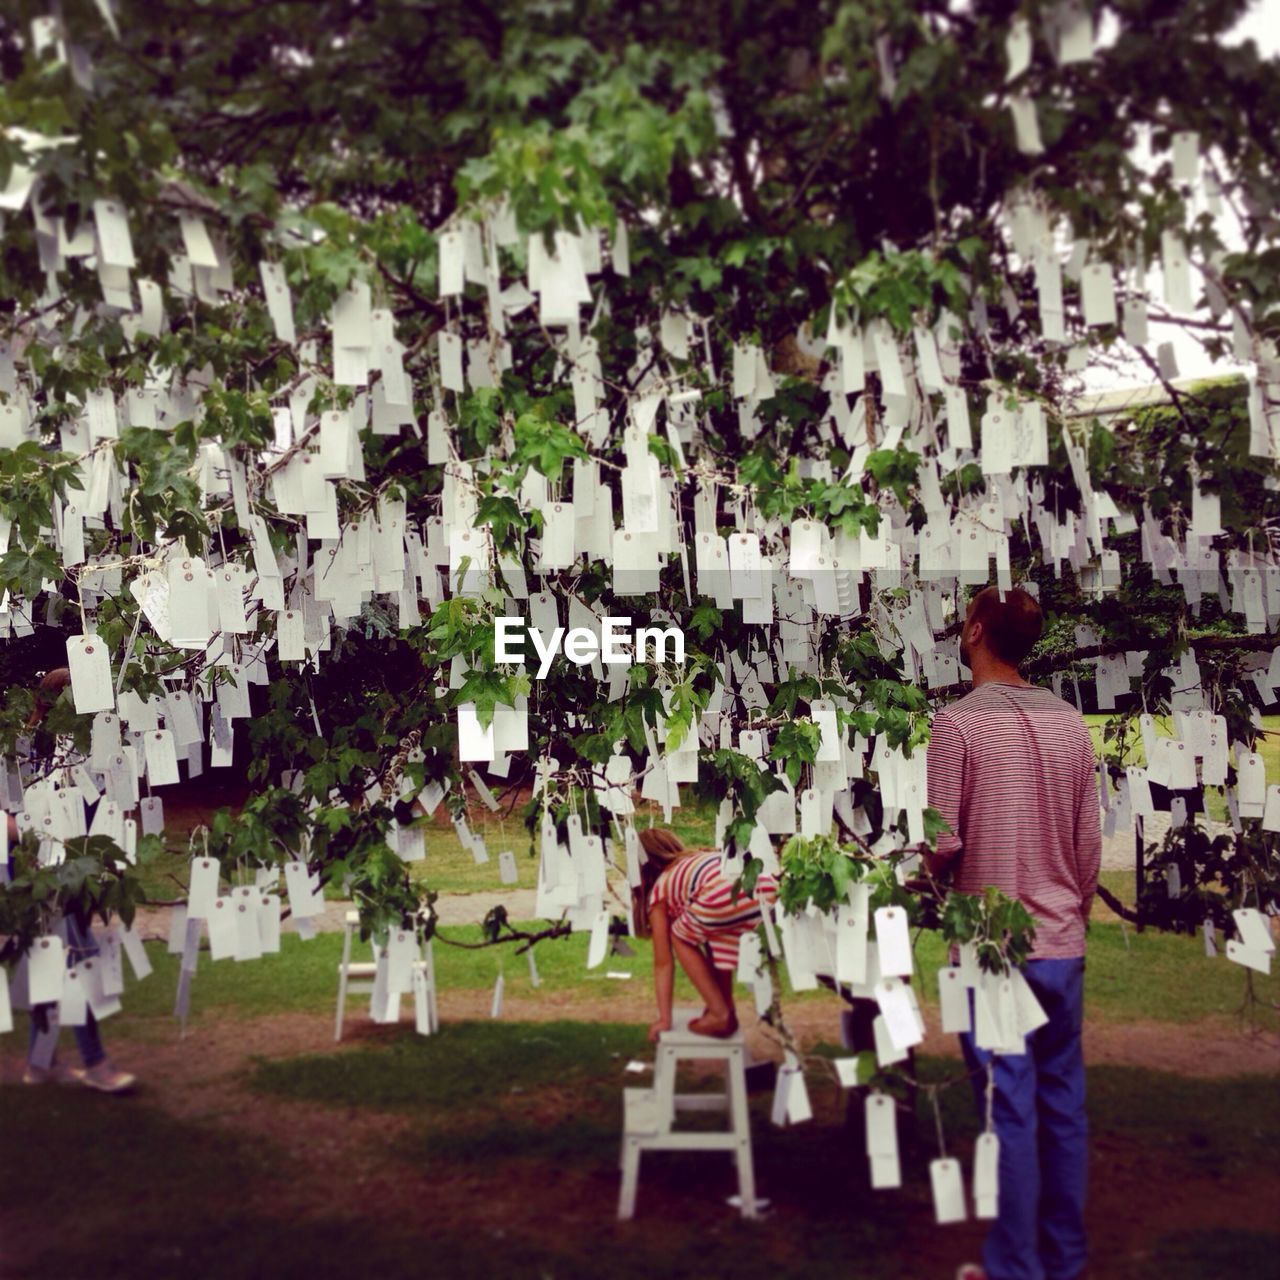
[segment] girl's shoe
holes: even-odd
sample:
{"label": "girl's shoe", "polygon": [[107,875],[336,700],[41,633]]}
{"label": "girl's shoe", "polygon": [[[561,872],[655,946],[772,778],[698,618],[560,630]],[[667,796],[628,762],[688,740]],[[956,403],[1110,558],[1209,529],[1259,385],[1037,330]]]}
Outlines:
{"label": "girl's shoe", "polygon": [[976,1264],[964,1264],[958,1269],[957,1273],[956,1280],[986,1280],[986,1274],[984,1269],[980,1266]]}
{"label": "girl's shoe", "polygon": [[115,1069],[108,1061],[104,1060],[93,1067],[77,1071],[76,1075],[80,1083],[89,1088],[106,1093],[116,1094],[130,1091],[136,1085],[136,1078],[133,1074]]}

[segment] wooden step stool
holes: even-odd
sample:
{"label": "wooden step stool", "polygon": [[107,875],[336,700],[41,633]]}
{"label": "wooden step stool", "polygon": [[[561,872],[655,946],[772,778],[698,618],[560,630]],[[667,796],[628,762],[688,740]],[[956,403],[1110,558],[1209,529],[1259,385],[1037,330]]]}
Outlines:
{"label": "wooden step stool", "polygon": [[[622,1152],[622,1179],[618,1209],[619,1220],[634,1218],[641,1153],[655,1150],[724,1151],[732,1153],[737,1167],[740,1211],[744,1217],[754,1218],[757,1214],[745,1072],[747,1047],[741,1029],[732,1037],[720,1039],[694,1034],[687,1027],[696,1012],[682,1009],[675,1014],[673,1029],[659,1036],[653,1089],[624,1089],[624,1130]],[[724,1093],[677,1093],[677,1076],[681,1061],[723,1061],[726,1079]],[[727,1111],[730,1128],[716,1131],[680,1131],[674,1127],[679,1111]]]}
{"label": "wooden step stool", "polygon": [[[376,984],[378,948],[374,943],[374,962],[352,962],[351,957],[354,938],[359,928],[359,913],[352,909],[345,915],[342,957],[338,966],[339,977],[335,1029],[335,1041],[340,1041],[344,1024],[346,1000],[352,994],[372,994]],[[424,951],[424,958],[415,966],[425,974],[428,1017],[428,1035],[439,1030],[432,942],[428,941]]]}

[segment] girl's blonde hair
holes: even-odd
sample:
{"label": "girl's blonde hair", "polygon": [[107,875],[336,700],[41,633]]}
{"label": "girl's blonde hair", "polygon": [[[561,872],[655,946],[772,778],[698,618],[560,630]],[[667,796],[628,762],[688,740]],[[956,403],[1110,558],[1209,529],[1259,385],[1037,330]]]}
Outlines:
{"label": "girl's blonde hair", "polygon": [[639,937],[651,937],[648,903],[650,896],[659,877],[675,860],[692,852],[685,847],[677,835],[667,829],[650,828],[639,831],[639,839],[646,857],[641,866],[641,885],[632,890],[632,911],[635,934]]}

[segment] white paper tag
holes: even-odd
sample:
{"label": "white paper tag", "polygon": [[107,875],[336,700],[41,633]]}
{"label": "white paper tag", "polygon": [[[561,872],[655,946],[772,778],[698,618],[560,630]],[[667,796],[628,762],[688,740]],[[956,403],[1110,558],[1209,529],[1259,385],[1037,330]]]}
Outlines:
{"label": "white paper tag", "polygon": [[968,990],[963,982],[961,970],[957,967],[940,967],[938,974],[942,1028],[945,1034],[965,1034],[972,1030],[971,1011]]}
{"label": "white paper tag", "polygon": [[122,948],[123,952],[128,959],[137,980],[141,981],[151,974],[152,968],[141,938],[132,927],[127,928],[118,923],[113,926]]}
{"label": "white paper tag", "polygon": [[0,1034],[6,1034],[13,1031],[14,1025],[7,970],[0,966]]}
{"label": "white paper tag", "polygon": [[72,967],[66,971],[57,1011],[59,1026],[82,1027],[87,1023],[88,1007],[87,983],[83,980],[79,969]]}
{"label": "white paper tag", "polygon": [[210,956],[213,961],[234,957],[237,949],[237,929],[235,908],[231,897],[220,897],[215,901],[207,919]]}
{"label": "white paper tag", "polygon": [[866,1097],[864,1106],[867,1152],[868,1156],[883,1155],[898,1155],[896,1104],[892,1097],[878,1091],[872,1091]]}
{"label": "white paper tag", "polygon": [[291,913],[295,921],[309,919],[321,913],[323,909],[323,897],[313,887],[310,875],[304,862],[295,860],[285,864],[286,889],[289,897]]}
{"label": "white paper tag", "polygon": [[166,729],[159,729],[144,733],[144,751],[146,762],[148,783],[153,786],[176,784],[180,779],[175,746],[172,732]]}
{"label": "white paper tag", "polygon": [[851,905],[841,905],[837,911],[836,976],[838,982],[852,985],[865,983],[867,976],[867,939],[869,920],[868,912],[869,886],[861,883],[850,886]]}
{"label": "white paper tag", "polygon": [[1233,919],[1239,931],[1241,943],[1250,950],[1273,953],[1276,949],[1269,918],[1255,908],[1242,908],[1233,911]]}
{"label": "white paper tag", "polygon": [[963,1221],[967,1216],[962,1175],[959,1161],[952,1158],[939,1158],[930,1162],[930,1172],[936,1219],[940,1225]]}
{"label": "white paper tag", "polygon": [[913,971],[913,960],[906,913],[901,907],[882,907],[874,913],[878,957],[880,973],[886,976],[910,976]]}
{"label": "white paper tag", "polygon": [[995,1219],[998,1214],[998,1186],[999,1140],[994,1132],[980,1134],[975,1142],[973,1180],[972,1188],[976,1219]]}
{"label": "white paper tag", "polygon": [[459,755],[461,761],[492,762],[495,755],[493,722],[487,727],[481,727],[474,703],[464,703],[457,707]]}
{"label": "white paper tag", "polygon": [[889,1035],[896,1049],[905,1050],[921,1043],[924,1038],[923,1030],[919,1025],[906,983],[899,977],[884,976],[875,986],[874,993]]}
{"label": "white paper tag", "polygon": [[873,1021],[873,1034],[878,1066],[885,1067],[907,1060],[910,1049],[897,1047],[890,1035],[887,1024],[883,1014],[878,1014]]}
{"label": "white paper tag", "polygon": [[189,875],[188,901],[186,911],[186,918],[193,920],[206,919],[213,908],[218,892],[219,864],[216,859],[196,857],[191,861]]}
{"label": "white paper tag", "polygon": [[70,672],[75,710],[79,714],[113,711],[115,703],[107,645],[99,636],[68,636],[66,643],[68,665]]}
{"label": "white paper tag", "polygon": [[415,1029],[418,1034],[427,1035],[432,1034],[427,974],[424,966],[416,966],[413,970],[411,977],[412,992],[414,1003]]}
{"label": "white paper tag", "polygon": [[1013,993],[1015,1024],[1015,1034],[1025,1038],[1049,1022],[1049,1018],[1022,972],[1014,967],[1010,975]]}
{"label": "white paper tag", "polygon": [[607,909],[603,909],[595,915],[592,923],[587,962],[587,969],[593,969],[603,962],[608,949],[610,916]]}
{"label": "white paper tag", "polygon": [[56,1002],[60,999],[66,970],[64,946],[61,939],[55,935],[46,935],[35,939],[28,954],[27,980],[29,1001],[31,1005]]}

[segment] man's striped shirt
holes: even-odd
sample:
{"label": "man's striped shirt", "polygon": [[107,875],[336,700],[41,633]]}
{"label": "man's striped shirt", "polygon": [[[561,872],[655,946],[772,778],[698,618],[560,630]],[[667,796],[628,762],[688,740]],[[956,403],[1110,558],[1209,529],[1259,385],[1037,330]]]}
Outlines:
{"label": "man's striped shirt", "polygon": [[1081,713],[1046,689],[988,681],[934,717],[928,753],[929,802],[949,824],[953,834],[938,837],[937,855],[954,859],[954,889],[974,895],[993,885],[1024,904],[1038,922],[1033,958],[1077,958],[1085,953],[1085,925],[1102,857],[1095,752]]}

